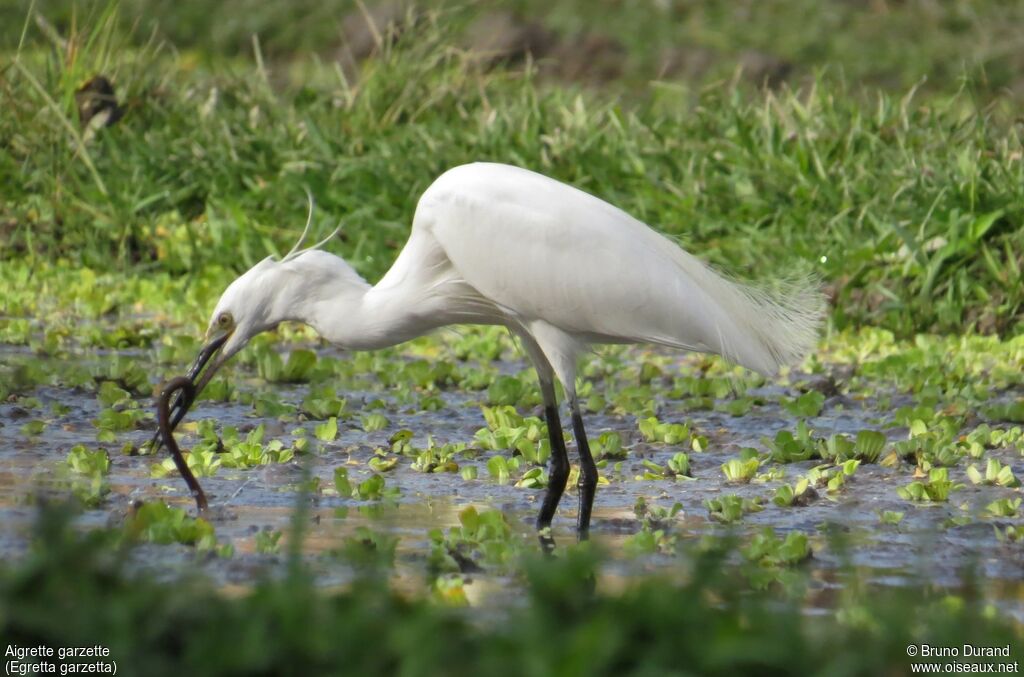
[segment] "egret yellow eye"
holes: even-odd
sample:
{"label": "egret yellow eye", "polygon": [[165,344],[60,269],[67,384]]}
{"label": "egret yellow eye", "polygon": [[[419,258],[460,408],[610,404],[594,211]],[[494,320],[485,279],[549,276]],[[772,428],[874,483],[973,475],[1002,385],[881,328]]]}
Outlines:
{"label": "egret yellow eye", "polygon": [[217,319],[217,324],[219,328],[223,329],[227,329],[233,324],[233,320],[231,314],[226,312],[219,315]]}

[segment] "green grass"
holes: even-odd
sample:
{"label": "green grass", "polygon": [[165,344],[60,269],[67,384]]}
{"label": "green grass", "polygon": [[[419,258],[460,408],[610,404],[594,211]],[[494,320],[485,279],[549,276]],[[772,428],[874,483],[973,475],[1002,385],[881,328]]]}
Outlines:
{"label": "green grass", "polygon": [[[817,73],[794,90],[771,92],[728,83],[699,91],[662,86],[619,97],[540,82],[530,74],[486,70],[452,46],[449,14],[430,16],[348,78],[327,61],[297,57],[268,75],[248,51],[198,66],[193,58],[121,29],[126,12],[111,10],[75,24],[56,47],[30,23],[25,43],[0,80],[0,137],[8,151],[0,156],[0,179],[6,188],[0,211],[6,277],[27,264],[44,277],[49,266],[109,268],[112,255],[123,272],[186,274],[210,294],[233,272],[291,246],[303,219],[306,186],[318,199],[317,226],[324,229],[341,218],[344,242],[332,246],[372,280],[386,269],[405,240],[417,196],[446,168],[472,160],[504,161],[536,169],[595,193],[674,237],[697,254],[747,278],[764,278],[797,268],[814,270],[832,286],[837,326],[869,322],[898,332],[975,330],[1011,334],[1020,328],[1024,285],[1021,278],[1024,171],[1020,133],[997,109],[978,108],[967,87],[949,83],[939,91],[877,90],[851,83],[835,72]],[[85,142],[76,118],[73,91],[96,72],[112,77],[127,111],[124,119]]]}
{"label": "green grass", "polygon": [[[627,3],[616,0],[468,0],[411,0],[397,5],[445,11],[445,40],[462,47],[483,28],[474,21],[487,12],[505,11],[542,25],[550,35],[541,54],[542,70],[559,74],[583,69],[584,78],[637,93],[653,79],[694,89],[737,76],[739,70],[756,85],[766,77],[799,82],[821,67],[832,68],[854,83],[891,90],[905,90],[919,83],[928,91],[949,93],[968,74],[971,88],[986,100],[1024,94],[1020,72],[1024,66],[1024,38],[1017,29],[1024,17],[1020,3],[996,0],[964,1],[847,2],[840,0],[701,0]],[[363,26],[356,0],[296,0],[286,5],[250,0],[211,4],[200,0],[121,0],[117,23],[121,30],[135,29],[134,44],[145,44],[152,36],[180,48],[190,63],[208,64],[250,55],[256,33],[269,64],[307,60],[312,53],[328,61],[341,55],[351,44],[341,26]],[[72,25],[87,26],[105,9],[102,3],[51,0],[38,6],[55,30],[66,34]],[[17,45],[31,0],[17,0],[0,7],[0,44]],[[586,36],[600,36],[620,49],[580,46]],[[384,2],[365,2],[370,11]],[[613,83],[598,73],[615,75]]]}

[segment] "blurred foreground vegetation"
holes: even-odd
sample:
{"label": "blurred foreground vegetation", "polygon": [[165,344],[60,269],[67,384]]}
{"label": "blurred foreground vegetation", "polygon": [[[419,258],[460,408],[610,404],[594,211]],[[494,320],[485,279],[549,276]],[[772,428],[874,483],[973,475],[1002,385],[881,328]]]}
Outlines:
{"label": "blurred foreground vegetation", "polygon": [[595,555],[587,550],[569,550],[563,557],[526,562],[527,597],[497,619],[470,619],[458,610],[393,592],[370,550],[363,554],[364,570],[356,584],[340,592],[319,592],[296,559],[284,577],[259,582],[249,595],[222,596],[198,578],[169,585],[125,567],[129,552],[119,546],[116,532],[100,530],[82,534],[70,529],[65,511],[45,507],[30,554],[21,563],[0,565],[0,631],[11,646],[104,646],[122,674],[211,674],[594,675],[598,674],[805,675],[903,674],[909,672],[907,645],[1012,647],[1006,662],[1021,659],[1013,628],[995,617],[967,591],[962,597],[930,593],[925,589],[877,589],[855,597],[855,573],[852,568],[835,617],[807,617],[788,596],[746,590],[736,585],[736,567],[729,563],[728,547],[696,552],[685,583],[648,578],[617,592],[593,591]]}

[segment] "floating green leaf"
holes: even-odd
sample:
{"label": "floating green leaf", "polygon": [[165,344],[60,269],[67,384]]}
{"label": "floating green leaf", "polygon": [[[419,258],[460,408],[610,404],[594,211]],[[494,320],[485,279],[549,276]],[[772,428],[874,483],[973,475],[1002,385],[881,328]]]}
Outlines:
{"label": "floating green leaf", "polygon": [[319,424],[314,427],[314,436],[321,441],[332,441],[336,439],[338,435],[338,420],[336,416],[333,416],[323,423]]}

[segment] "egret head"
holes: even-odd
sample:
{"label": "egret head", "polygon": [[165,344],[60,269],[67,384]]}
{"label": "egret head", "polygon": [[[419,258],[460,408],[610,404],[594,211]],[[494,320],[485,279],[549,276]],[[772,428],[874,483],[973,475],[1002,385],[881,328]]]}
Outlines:
{"label": "egret head", "polygon": [[[206,342],[186,374],[193,387],[192,393],[187,402],[181,396],[176,400],[171,426],[171,431],[185,414],[188,407],[223,365],[246,345],[254,335],[273,328],[282,321],[296,319],[296,300],[308,296],[308,291],[322,282],[320,272],[324,257],[351,269],[338,258],[316,250],[338,234],[340,226],[325,239],[309,248],[300,249],[308,233],[312,217],[313,205],[310,197],[310,214],[301,238],[288,254],[279,260],[269,257],[259,262],[230,284],[217,303],[206,332]],[[153,443],[159,440],[159,431]]]}
{"label": "egret head", "polygon": [[223,364],[243,348],[257,334],[272,329],[285,320],[294,319],[296,301],[310,285],[316,283],[318,266],[312,265],[322,256],[337,261],[341,260],[317,250],[339,233],[340,224],[330,235],[311,247],[301,250],[312,222],[313,200],[309,195],[309,214],[302,235],[291,251],[279,260],[269,257],[259,262],[229,285],[220,298],[212,315],[206,334],[207,341],[189,370],[188,377],[194,384],[197,397]]}
{"label": "egret head", "polygon": [[229,285],[220,298],[210,320],[206,334],[206,342],[188,372],[188,378],[193,382],[197,396],[221,367],[247,344],[252,337],[275,326],[283,319],[276,307],[282,302],[282,263],[268,257],[251,268]]}

